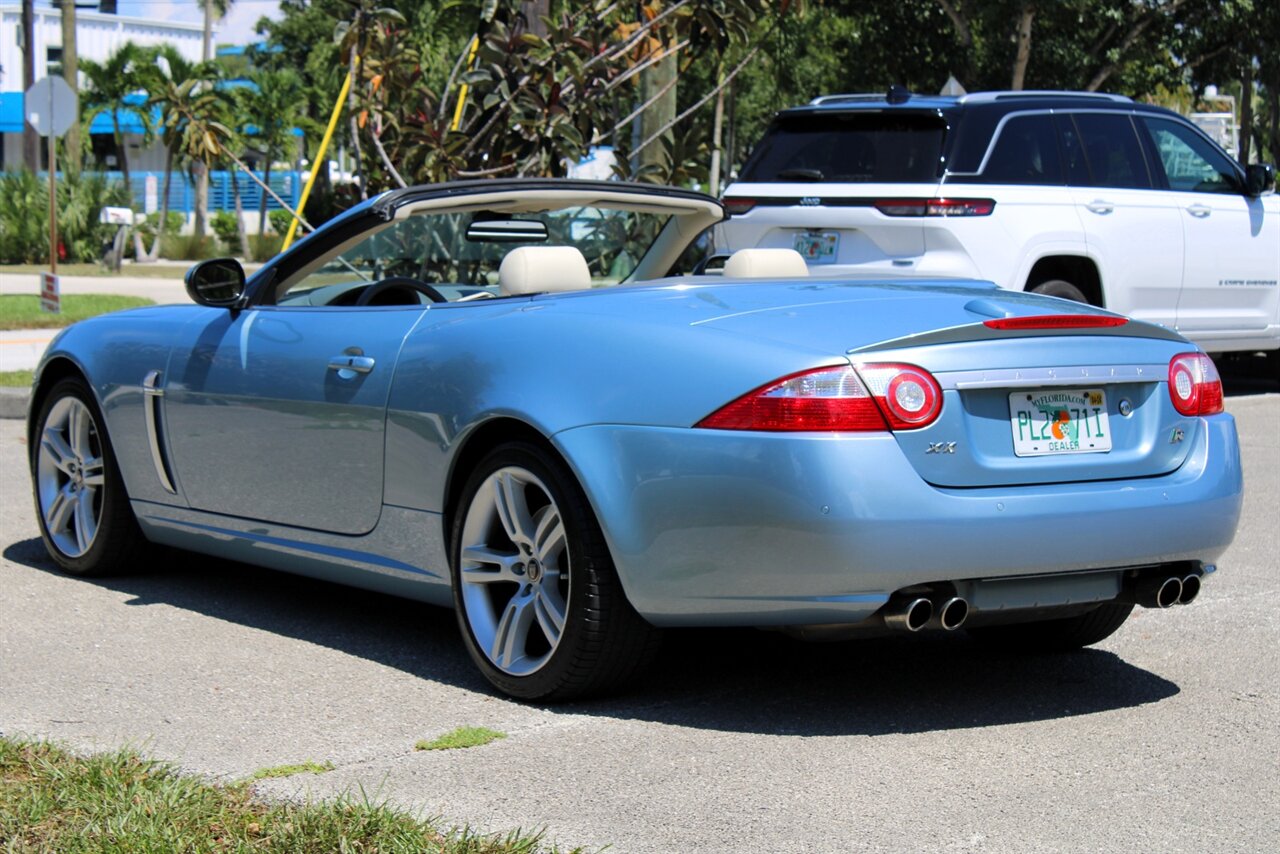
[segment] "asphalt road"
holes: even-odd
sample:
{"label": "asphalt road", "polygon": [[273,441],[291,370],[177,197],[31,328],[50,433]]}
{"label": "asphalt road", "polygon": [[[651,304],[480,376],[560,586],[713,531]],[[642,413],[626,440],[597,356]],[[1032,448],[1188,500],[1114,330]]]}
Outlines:
{"label": "asphalt road", "polygon": [[[1280,445],[1280,393],[1229,398],[1240,425],[1247,481],[1244,521],[1237,539],[1195,605],[1166,612],[1139,611],[1119,633],[1096,648],[1065,656],[1023,658],[983,652],[962,638],[915,637],[814,646],[754,631],[672,632],[655,671],[623,698],[552,708],[529,707],[496,697],[467,662],[450,612],[235,564],[175,554],[136,575],[89,583],[59,575],[44,555],[29,506],[21,421],[0,422],[0,730],[92,749],[131,744],[195,771],[230,778],[282,763],[329,759],[336,771],[261,783],[262,792],[287,797],[359,791],[489,831],[546,828],[549,839],[619,852],[1020,851],[1275,851],[1280,845]],[[464,724],[507,731],[509,738],[471,750],[414,753],[412,743]]]}

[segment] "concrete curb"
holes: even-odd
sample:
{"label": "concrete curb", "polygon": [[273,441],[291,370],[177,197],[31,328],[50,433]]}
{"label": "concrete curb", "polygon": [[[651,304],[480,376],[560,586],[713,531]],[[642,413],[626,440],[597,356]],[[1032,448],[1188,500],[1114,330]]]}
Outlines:
{"label": "concrete curb", "polygon": [[0,387],[0,418],[11,419],[26,419],[28,403],[30,396],[30,389],[22,388],[16,388]]}

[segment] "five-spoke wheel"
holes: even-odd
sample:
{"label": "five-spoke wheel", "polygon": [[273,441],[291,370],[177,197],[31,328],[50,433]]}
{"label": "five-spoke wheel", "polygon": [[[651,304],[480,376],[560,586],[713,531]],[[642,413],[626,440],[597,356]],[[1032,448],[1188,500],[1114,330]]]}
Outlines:
{"label": "five-spoke wheel", "polygon": [[647,664],[656,648],[657,632],[637,615],[626,600],[600,529],[577,483],[554,456],[538,446],[512,442],[493,449],[471,475],[454,516],[452,548],[455,598],[460,626],[470,654],[486,677],[503,692],[525,699],[561,700],[614,688]]}
{"label": "five-spoke wheel", "polygon": [[77,575],[99,575],[124,567],[140,555],[145,543],[131,510],[97,406],[88,387],[80,379],[70,378],[59,381],[41,402],[31,449],[34,495],[39,525],[49,554],[62,569]]}

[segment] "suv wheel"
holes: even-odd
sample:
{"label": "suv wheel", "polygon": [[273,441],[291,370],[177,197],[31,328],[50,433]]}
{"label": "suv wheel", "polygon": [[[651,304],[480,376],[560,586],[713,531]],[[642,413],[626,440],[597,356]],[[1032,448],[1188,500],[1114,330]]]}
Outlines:
{"label": "suv wheel", "polygon": [[1031,289],[1032,292],[1084,303],[1089,302],[1084,293],[1075,285],[1067,281],[1059,279],[1054,279],[1042,283]]}

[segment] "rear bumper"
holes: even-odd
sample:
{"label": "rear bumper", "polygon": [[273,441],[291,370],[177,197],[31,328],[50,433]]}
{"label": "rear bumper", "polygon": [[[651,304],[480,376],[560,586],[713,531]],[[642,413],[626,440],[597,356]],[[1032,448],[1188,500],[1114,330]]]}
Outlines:
{"label": "rear bumper", "polygon": [[554,437],[578,475],[599,518],[631,603],[656,625],[794,625],[861,621],[879,609],[893,591],[913,584],[1060,573],[1181,561],[1215,562],[1234,537],[1242,501],[1242,478],[1234,419],[1227,414],[1200,419],[1187,460],[1176,472],[1153,478],[1035,486],[952,489],[932,487],[921,480],[890,434],[842,437],[600,425],[563,432]]}

